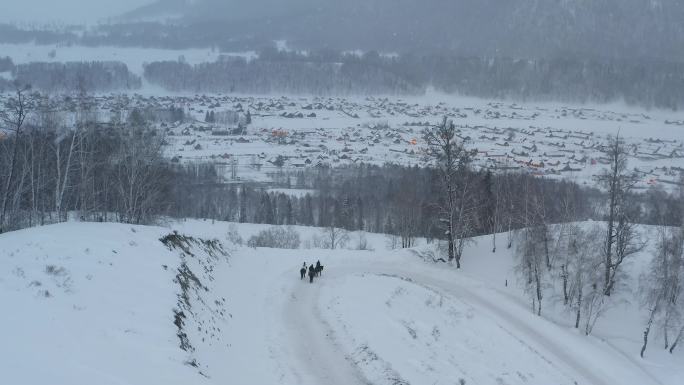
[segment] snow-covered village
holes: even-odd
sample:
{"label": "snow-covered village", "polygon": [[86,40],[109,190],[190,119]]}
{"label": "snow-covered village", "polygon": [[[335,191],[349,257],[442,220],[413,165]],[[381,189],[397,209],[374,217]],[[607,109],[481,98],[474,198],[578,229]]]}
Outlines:
{"label": "snow-covered village", "polygon": [[121,0],[115,3],[98,0],[5,0],[0,9],[0,302],[3,306],[0,327],[7,332],[0,355],[1,385],[281,384],[286,385],[681,385],[684,381],[684,70],[683,30],[684,6],[679,0],[620,0],[545,2],[530,0],[406,0]]}

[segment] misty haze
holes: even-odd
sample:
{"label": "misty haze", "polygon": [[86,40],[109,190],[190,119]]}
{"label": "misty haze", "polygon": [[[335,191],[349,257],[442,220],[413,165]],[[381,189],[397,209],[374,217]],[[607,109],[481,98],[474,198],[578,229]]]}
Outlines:
{"label": "misty haze", "polygon": [[684,100],[684,1],[672,0],[0,0],[0,298],[4,336],[0,359],[0,383],[10,385],[226,385],[682,385],[684,374]]}

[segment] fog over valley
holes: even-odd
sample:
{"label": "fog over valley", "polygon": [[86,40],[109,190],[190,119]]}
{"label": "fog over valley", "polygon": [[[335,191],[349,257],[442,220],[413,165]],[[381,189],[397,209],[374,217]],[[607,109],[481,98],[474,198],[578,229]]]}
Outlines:
{"label": "fog over valley", "polygon": [[2,13],[0,13],[0,22],[31,24],[81,24],[85,23],[92,24],[126,13],[132,9],[152,3],[155,0],[123,0],[115,1],[93,0],[28,0],[22,1],[4,0],[2,6]]}
{"label": "fog over valley", "polygon": [[681,385],[684,367],[684,1],[673,0],[0,0],[0,303],[4,304],[0,327],[6,333],[0,353],[1,383],[17,385],[167,384],[400,385]]}

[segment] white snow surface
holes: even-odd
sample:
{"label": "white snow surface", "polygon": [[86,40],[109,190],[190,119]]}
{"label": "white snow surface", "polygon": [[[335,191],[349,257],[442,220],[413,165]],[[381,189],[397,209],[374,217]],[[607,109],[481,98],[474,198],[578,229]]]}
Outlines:
{"label": "white snow surface", "polygon": [[[0,302],[5,306],[0,326],[6,332],[0,357],[1,383],[14,384],[318,384],[460,384],[509,384],[673,385],[682,383],[684,353],[664,354],[653,343],[645,360],[637,358],[644,314],[632,303],[609,311],[596,327],[595,335],[587,337],[571,328],[567,315],[547,304],[548,319],[533,315],[514,279],[511,251],[503,249],[492,255],[490,237],[477,238],[466,250],[461,272],[449,265],[424,262],[409,251],[387,250],[385,236],[367,234],[372,251],[303,249],[297,250],[253,249],[230,244],[227,235],[234,228],[244,240],[267,226],[190,220],[151,227],[112,224],[66,223],[0,235]],[[192,292],[193,314],[184,323],[195,352],[181,351],[173,312],[177,307],[179,286],[174,277],[183,259],[208,289]],[[204,239],[220,239],[230,252],[230,257],[211,260],[199,247],[182,257],[158,240],[173,231]],[[325,266],[323,275],[312,283],[298,278],[300,266],[318,260]],[[296,226],[305,245],[323,230]],[[633,272],[645,267],[645,254],[629,266]],[[420,240],[418,249],[432,247]],[[196,358],[198,368],[186,364]]]}

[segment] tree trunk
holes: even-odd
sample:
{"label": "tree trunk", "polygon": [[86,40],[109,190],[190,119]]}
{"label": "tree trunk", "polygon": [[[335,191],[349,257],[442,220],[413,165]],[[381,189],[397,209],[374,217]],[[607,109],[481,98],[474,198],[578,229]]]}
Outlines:
{"label": "tree trunk", "polygon": [[454,257],[454,252],[455,246],[454,248],[453,229],[452,221],[451,218],[448,224],[448,258],[449,262],[453,261]]}
{"label": "tree trunk", "polygon": [[535,278],[536,292],[538,305],[537,314],[539,316],[541,316],[542,304],[542,300],[543,296],[542,292],[540,276],[537,265],[535,265]]}
{"label": "tree trunk", "polygon": [[651,311],[647,325],[643,333],[643,344],[640,353],[641,358],[643,358],[647,347],[648,342],[648,338],[654,319],[657,308],[658,307],[654,307]]}
{"label": "tree trunk", "polygon": [[552,267],[551,265],[550,256],[549,244],[548,233],[549,230],[547,225],[545,224],[543,227],[544,235],[543,240],[544,244],[545,260],[547,269],[550,271]]}
{"label": "tree trunk", "polygon": [[684,326],[682,326],[676,338],[671,346],[670,345],[669,353],[672,354],[684,335]]}
{"label": "tree trunk", "polygon": [[561,266],[561,271],[563,282],[563,287],[564,305],[567,305],[569,301],[568,286],[568,279],[567,264],[566,266],[565,264]]}
{"label": "tree trunk", "polygon": [[582,299],[583,294],[583,290],[580,283],[580,285],[578,291],[577,308],[576,315],[575,328],[578,329],[580,324],[581,318],[581,312],[583,297]]}
{"label": "tree trunk", "polygon": [[611,271],[613,268],[612,253],[613,255],[613,244],[615,236],[615,226],[617,206],[618,185],[619,169],[619,139],[616,137],[615,146],[612,151],[612,168],[610,178],[610,188],[609,192],[610,200],[609,207],[608,230],[607,228],[605,271],[605,287],[604,294],[610,297],[612,289],[611,276]]}
{"label": "tree trunk", "polygon": [[4,233],[10,195],[10,191],[15,175],[15,170],[17,161],[22,127],[27,114],[25,97],[23,95],[23,90],[17,88],[17,94],[16,105],[9,109],[14,109],[14,114],[11,118],[3,119],[8,126],[12,126],[14,133],[13,149],[10,164],[9,174],[5,183],[0,211],[0,233]]}
{"label": "tree trunk", "polygon": [[5,229],[5,222],[7,211],[11,186],[13,182],[15,171],[18,152],[19,133],[15,133],[13,153],[10,163],[9,174],[7,180],[5,184],[5,188],[2,201],[2,205],[0,215],[0,233],[3,233]]}

